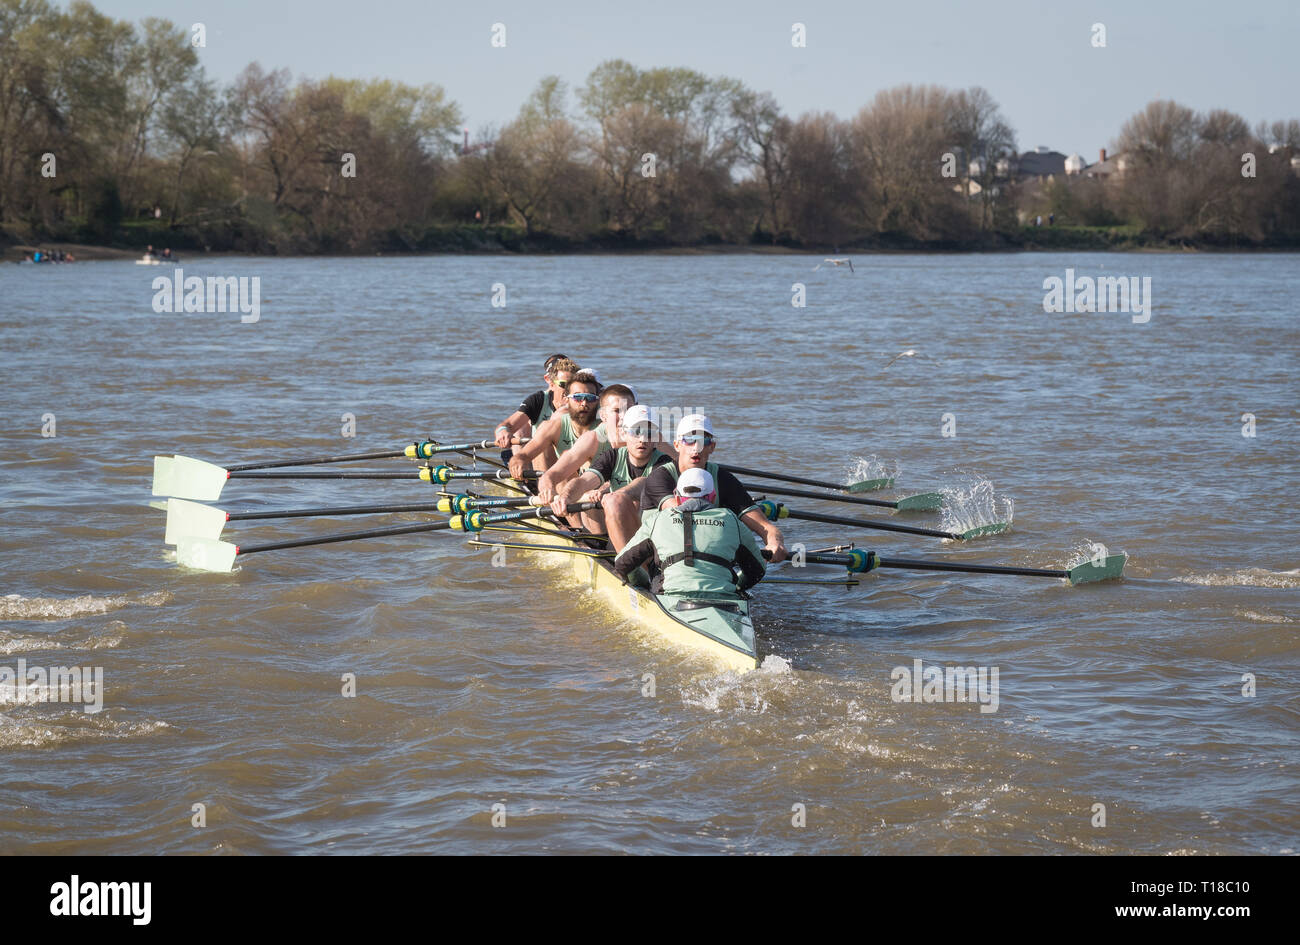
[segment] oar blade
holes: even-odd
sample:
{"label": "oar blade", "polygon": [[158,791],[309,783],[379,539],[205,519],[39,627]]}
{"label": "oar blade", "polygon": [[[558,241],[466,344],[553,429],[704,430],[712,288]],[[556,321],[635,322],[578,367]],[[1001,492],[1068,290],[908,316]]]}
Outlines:
{"label": "oar blade", "polygon": [[187,537],[214,540],[219,538],[227,520],[226,514],[223,510],[184,499],[173,497],[167,500],[167,516],[164,543],[170,545],[176,545],[181,538]]}
{"label": "oar blade", "polygon": [[228,472],[225,468],[196,459],[177,455],[172,458],[171,472],[168,484],[171,496],[202,502],[217,501],[228,478]]}
{"label": "oar blade", "polygon": [[877,491],[890,488],[894,485],[895,481],[894,477],[887,477],[861,481],[852,483],[845,487],[845,492],[854,493]]}
{"label": "oar blade", "polygon": [[942,508],[944,499],[943,494],[938,492],[930,492],[903,497],[897,501],[896,506],[897,511],[930,511]]}
{"label": "oar blade", "polygon": [[1010,530],[1010,524],[1005,522],[1000,522],[977,526],[961,533],[960,540],[967,541],[980,537],[1002,533]]}
{"label": "oar blade", "polygon": [[197,570],[224,573],[231,572],[238,550],[237,546],[231,543],[212,539],[192,537],[180,537],[177,542],[176,560],[181,566]]}
{"label": "oar blade", "polygon": [[1068,576],[1071,585],[1116,579],[1122,576],[1123,568],[1127,560],[1127,555],[1123,553],[1107,555],[1103,561],[1099,563],[1091,559],[1069,569]]}
{"label": "oar blade", "polygon": [[175,458],[168,456],[154,456],[154,469],[152,487],[152,496],[168,496],[172,494],[172,472]]}

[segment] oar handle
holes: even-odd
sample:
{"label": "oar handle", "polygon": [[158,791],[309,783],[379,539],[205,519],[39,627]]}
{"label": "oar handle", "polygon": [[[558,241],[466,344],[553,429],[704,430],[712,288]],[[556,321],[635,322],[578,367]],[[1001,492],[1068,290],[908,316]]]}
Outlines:
{"label": "oar handle", "polygon": [[525,470],[520,478],[512,476],[506,468],[492,471],[459,470],[447,465],[434,466],[422,467],[419,472],[419,478],[424,481],[440,484],[445,484],[454,479],[477,480],[534,480],[543,474],[535,470]]}
{"label": "oar handle", "polygon": [[[494,440],[485,440],[454,444],[444,444],[437,440],[432,438],[422,441],[416,441],[405,449],[400,455],[404,455],[409,458],[426,459],[439,453],[450,452],[468,452],[480,450],[489,450],[499,448]],[[523,445],[529,442],[530,437],[511,437],[511,445]]]}
{"label": "oar handle", "polygon": [[[471,532],[479,532],[491,524],[522,520],[530,518],[554,517],[555,513],[547,506],[514,512],[490,514],[480,510],[472,510],[464,514],[452,517],[450,527],[456,530]],[[565,510],[566,514],[587,511],[600,506],[600,502],[567,503]]]}

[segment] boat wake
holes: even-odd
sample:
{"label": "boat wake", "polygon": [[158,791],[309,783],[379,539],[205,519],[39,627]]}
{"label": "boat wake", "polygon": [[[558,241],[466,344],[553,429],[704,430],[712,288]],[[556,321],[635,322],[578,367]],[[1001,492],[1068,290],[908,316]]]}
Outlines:
{"label": "boat wake", "polygon": [[1277,588],[1300,588],[1300,569],[1285,571],[1273,571],[1261,568],[1247,568],[1229,572],[1214,572],[1198,575],[1187,575],[1175,577],[1171,580],[1184,583],[1208,586],[1247,586]]}
{"label": "boat wake", "polygon": [[774,654],[768,654],[757,670],[741,674],[733,671],[694,680],[683,688],[681,696],[683,705],[716,713],[739,710],[744,713],[759,715],[766,713],[771,706],[767,697],[776,688],[784,687],[794,680],[792,664],[787,660]]}

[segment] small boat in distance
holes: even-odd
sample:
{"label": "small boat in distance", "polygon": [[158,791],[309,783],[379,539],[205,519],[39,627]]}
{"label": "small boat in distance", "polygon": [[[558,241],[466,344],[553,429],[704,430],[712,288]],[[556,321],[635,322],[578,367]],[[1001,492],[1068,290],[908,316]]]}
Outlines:
{"label": "small boat in distance", "polygon": [[161,254],[154,253],[152,245],[148,245],[144,256],[136,261],[136,265],[152,265],[175,264],[178,260],[171,252],[170,248],[165,248]]}

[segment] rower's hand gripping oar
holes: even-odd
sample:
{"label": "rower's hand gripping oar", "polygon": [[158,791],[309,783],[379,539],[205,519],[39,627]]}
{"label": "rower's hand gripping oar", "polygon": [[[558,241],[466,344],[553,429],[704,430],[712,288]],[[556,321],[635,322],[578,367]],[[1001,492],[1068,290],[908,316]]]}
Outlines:
{"label": "rower's hand gripping oar", "polygon": [[[1066,579],[1073,585],[1121,578],[1127,555],[1122,553],[1105,555],[1101,560],[1089,559],[1069,569],[1042,569],[970,564],[919,559],[881,558],[877,552],[854,549],[842,554],[807,553],[792,555],[791,562],[838,565],[845,566],[850,573],[865,573],[879,568],[966,573],[1001,574]],[[765,548],[762,553],[766,559],[771,555]]]}
{"label": "rower's hand gripping oar", "polygon": [[965,541],[978,537],[1000,533],[1008,530],[1008,523],[999,523],[977,526],[961,533],[893,524],[888,522],[850,518],[793,510],[779,503],[766,500],[758,503],[758,508],[769,521],[777,521],[782,518],[791,518],[901,533],[921,535],[959,541]]}
{"label": "rower's hand gripping oar", "polygon": [[[176,561],[182,566],[204,571],[229,572],[232,568],[236,557],[259,552],[424,532],[452,530],[476,533],[496,523],[518,521],[530,518],[553,517],[554,513],[547,507],[491,514],[481,510],[473,510],[463,515],[456,515],[445,521],[352,532],[243,547],[224,541],[192,537],[179,537],[177,544]],[[600,503],[572,503],[566,509],[566,514],[587,511]]]}

